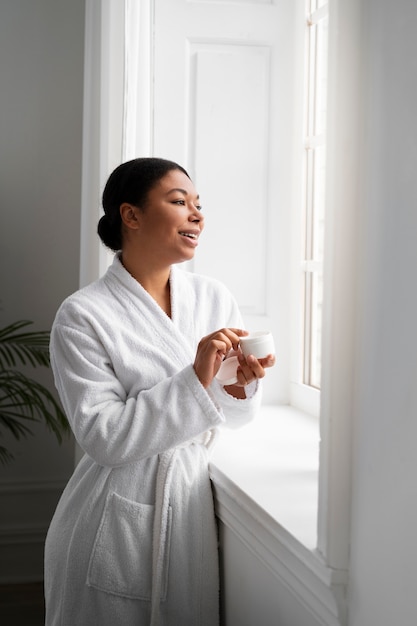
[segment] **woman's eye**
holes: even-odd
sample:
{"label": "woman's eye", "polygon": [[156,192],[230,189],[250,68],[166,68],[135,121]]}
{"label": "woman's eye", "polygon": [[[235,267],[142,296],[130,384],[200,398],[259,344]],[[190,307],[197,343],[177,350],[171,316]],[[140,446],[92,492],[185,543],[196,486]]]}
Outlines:
{"label": "woman's eye", "polygon": [[[186,204],[186,203],[185,199],[178,199],[172,201],[173,204],[181,206],[185,206]],[[202,211],[203,208],[201,204],[195,204],[194,206],[196,210],[201,211]]]}

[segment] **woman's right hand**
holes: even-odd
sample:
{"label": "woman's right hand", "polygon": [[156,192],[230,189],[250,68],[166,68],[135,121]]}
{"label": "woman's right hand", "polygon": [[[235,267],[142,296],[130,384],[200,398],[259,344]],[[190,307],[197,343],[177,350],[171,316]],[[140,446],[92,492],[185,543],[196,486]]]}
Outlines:
{"label": "woman's right hand", "polygon": [[240,337],[245,336],[249,333],[246,330],[234,328],[223,328],[204,337],[199,342],[194,363],[194,369],[203,387],[207,388],[211,383],[213,379],[216,375],[224,358],[232,348],[237,350],[239,345]]}

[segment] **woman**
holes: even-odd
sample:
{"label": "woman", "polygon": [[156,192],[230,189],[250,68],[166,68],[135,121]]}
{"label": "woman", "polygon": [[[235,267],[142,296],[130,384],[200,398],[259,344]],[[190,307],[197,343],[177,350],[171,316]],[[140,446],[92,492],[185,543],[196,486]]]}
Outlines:
{"label": "woman", "polygon": [[[235,300],[219,282],[177,269],[176,264],[193,258],[204,224],[199,198],[186,171],[174,162],[149,157],[124,163],[111,174],[103,193],[104,214],[97,228],[103,243],[116,252],[113,264],[102,278],[66,299],[57,313],[51,335],[51,359],[56,385],[77,441],[85,453],[63,493],[48,532],[45,553],[46,624],[63,626],[150,625],[213,626],[218,624],[218,572],[216,528],[208,469],[208,448],[219,425],[239,426],[252,418],[260,402],[258,382],[275,360],[271,354],[267,359],[244,358],[239,349],[239,338],[245,334]],[[215,377],[223,359],[232,351],[238,351],[237,383],[222,388]]]}

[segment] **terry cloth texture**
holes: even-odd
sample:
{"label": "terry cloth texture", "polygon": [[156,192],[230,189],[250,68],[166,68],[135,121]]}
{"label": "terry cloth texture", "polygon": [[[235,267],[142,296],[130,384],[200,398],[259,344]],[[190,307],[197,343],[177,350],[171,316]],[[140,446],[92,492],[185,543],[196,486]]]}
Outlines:
{"label": "terry cloth texture", "polygon": [[198,342],[204,336],[222,327],[243,327],[237,305],[227,289],[217,281],[172,267],[170,279],[172,315],[170,319],[123,267],[117,255],[104,277],[69,297],[58,310],[51,334],[51,361],[57,389],[76,438],[85,453],[63,493],[49,529],[45,549],[46,626],[143,626],[217,626],[219,622],[217,536],[208,466],[208,445],[220,426],[237,427],[251,420],[261,402],[258,383],[247,386],[247,400],[237,400],[228,395],[215,379],[209,389],[203,389],[192,367]]}

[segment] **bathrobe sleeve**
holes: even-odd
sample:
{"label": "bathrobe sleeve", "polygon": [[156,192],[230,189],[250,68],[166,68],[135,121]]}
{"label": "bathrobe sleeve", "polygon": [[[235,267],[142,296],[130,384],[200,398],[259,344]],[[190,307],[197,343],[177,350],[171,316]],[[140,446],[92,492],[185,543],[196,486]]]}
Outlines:
{"label": "bathrobe sleeve", "polygon": [[235,398],[226,392],[215,378],[209,388],[208,392],[212,398],[214,403],[221,407],[224,416],[224,420],[220,425],[229,428],[238,428],[250,422],[256,415],[260,407],[262,395],[262,387],[260,381],[254,381],[245,387],[246,399],[242,400]]}
{"label": "bathrobe sleeve", "polygon": [[[55,322],[51,334],[51,364],[60,397],[76,438],[81,448],[99,464],[105,466],[119,466],[155,455],[185,442],[215,427],[224,421],[223,413],[200,383],[191,364],[171,376],[163,378],[151,388],[133,391],[129,396],[114,372],[108,354],[96,335]],[[148,366],[158,368],[157,363]]]}

